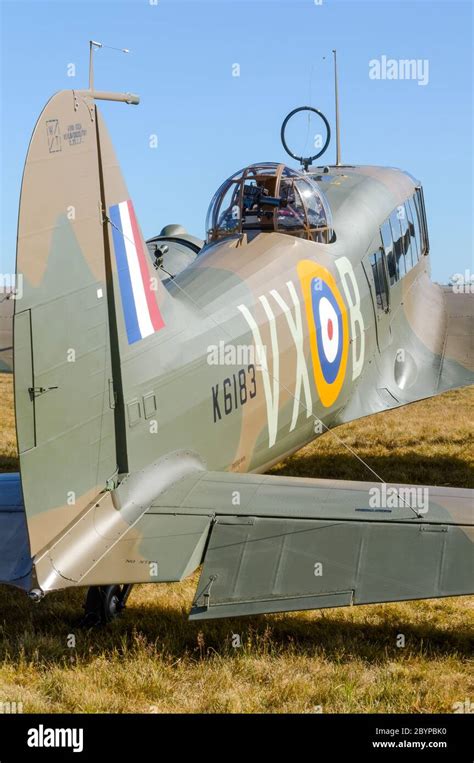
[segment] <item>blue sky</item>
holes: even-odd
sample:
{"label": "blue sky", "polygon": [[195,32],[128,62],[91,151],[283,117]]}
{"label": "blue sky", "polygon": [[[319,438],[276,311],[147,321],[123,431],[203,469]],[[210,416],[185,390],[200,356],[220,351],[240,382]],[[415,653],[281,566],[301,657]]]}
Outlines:
{"label": "blue sky", "polygon": [[[155,234],[167,223],[180,222],[196,235],[203,235],[206,210],[213,192],[228,175],[254,161],[288,161],[279,140],[280,121],[291,108],[309,103],[323,110],[334,125],[331,49],[337,47],[340,81],[342,146],[343,162],[396,166],[407,170],[423,182],[429,224],[434,279],[445,282],[452,273],[472,269],[472,2],[371,0],[367,1],[313,0],[156,0],[59,1],[0,0],[2,19],[2,67],[1,71],[2,149],[0,272],[13,271],[19,192],[25,154],[35,121],[48,97],[58,89],[87,87],[89,39],[132,50],[130,56],[104,48],[95,55],[96,88],[135,91],[142,97],[138,107],[106,103],[101,104],[145,237]],[[387,58],[428,60],[429,81],[424,87],[415,80],[376,80],[369,78],[369,60]],[[334,142],[325,156],[325,161],[334,162]],[[69,63],[76,65],[76,77],[67,77]],[[231,76],[234,63],[240,64],[240,77]],[[157,134],[158,148],[149,148],[152,134]]]}

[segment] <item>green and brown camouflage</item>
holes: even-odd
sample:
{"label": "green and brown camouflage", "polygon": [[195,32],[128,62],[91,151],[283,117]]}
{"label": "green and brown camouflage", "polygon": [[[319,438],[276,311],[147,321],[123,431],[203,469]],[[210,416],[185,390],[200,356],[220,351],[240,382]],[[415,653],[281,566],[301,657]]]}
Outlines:
{"label": "green and brown camouflage", "polygon": [[[247,176],[257,183],[305,182],[329,214],[319,232],[309,227],[308,200],[304,226],[281,231],[264,198],[263,222],[243,228],[242,205],[234,228],[210,229],[207,243],[183,270],[166,278],[154,269],[151,257],[134,259],[147,250],[105,125],[91,92],[61,91],[48,102],[35,127],[25,165],[19,213],[17,273],[22,275],[23,295],[14,302],[14,381],[20,475],[3,481],[2,522],[19,551],[2,565],[1,580],[40,595],[63,587],[178,581],[204,564],[191,617],[202,618],[472,593],[474,568],[472,490],[390,485],[370,469],[370,484],[262,476],[266,470],[331,427],[473,383],[472,294],[458,294],[431,282],[427,225],[420,183],[401,170],[368,166],[318,167],[305,176],[281,165],[260,165],[241,174],[240,203]],[[124,269],[141,261],[143,286],[143,335],[131,337]],[[395,214],[401,225],[396,254],[384,245],[380,230]],[[279,206],[292,214],[289,196]]]}

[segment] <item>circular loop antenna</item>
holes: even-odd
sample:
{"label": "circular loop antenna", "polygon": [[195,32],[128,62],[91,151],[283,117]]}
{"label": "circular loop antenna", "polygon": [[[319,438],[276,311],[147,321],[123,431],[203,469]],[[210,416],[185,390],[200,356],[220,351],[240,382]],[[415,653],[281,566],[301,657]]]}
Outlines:
{"label": "circular loop antenna", "polygon": [[[286,117],[281,128],[281,141],[286,152],[294,159],[300,162],[306,171],[309,166],[325,152],[329,144],[331,136],[330,126],[328,120],[322,112],[315,108],[307,106],[304,106],[293,109]],[[285,132],[288,122],[293,116],[302,111],[309,111],[315,113],[321,118],[325,125],[327,132],[326,140],[321,150],[313,156],[305,157],[298,156],[291,151],[287,144],[285,137]]]}

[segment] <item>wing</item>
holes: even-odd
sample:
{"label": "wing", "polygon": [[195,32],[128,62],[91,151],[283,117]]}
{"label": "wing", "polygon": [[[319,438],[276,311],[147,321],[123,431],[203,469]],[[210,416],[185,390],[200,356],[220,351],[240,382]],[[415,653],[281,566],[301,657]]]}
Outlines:
{"label": "wing", "polygon": [[[182,466],[189,454],[183,453],[160,464],[168,474],[174,469],[175,479],[166,479],[158,497],[148,500],[140,481],[138,493],[132,481],[124,483],[121,494],[106,492],[34,559],[35,579],[44,591],[79,585],[102,585],[114,583],[169,582],[183,579],[204,563],[190,618],[200,619],[465,594],[473,592],[474,551],[473,491],[460,489],[322,480],[205,471]],[[156,492],[156,471],[150,483]]]}
{"label": "wing", "polygon": [[173,508],[188,515],[212,510],[213,518],[204,558],[204,564],[190,618],[199,619],[453,595],[473,592],[474,563],[473,493],[469,490],[399,485],[392,485],[222,473],[205,473],[182,482],[179,487],[154,502],[150,511],[158,513]]}

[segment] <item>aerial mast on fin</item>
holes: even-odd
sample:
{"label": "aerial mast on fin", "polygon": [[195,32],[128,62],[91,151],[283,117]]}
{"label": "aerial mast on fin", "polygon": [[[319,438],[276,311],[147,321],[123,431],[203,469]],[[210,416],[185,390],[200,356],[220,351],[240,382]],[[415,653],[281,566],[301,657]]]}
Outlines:
{"label": "aerial mast on fin", "polygon": [[125,48],[122,49],[108,46],[90,39],[89,44],[90,48],[89,57],[89,86],[88,90],[75,91],[80,95],[90,96],[96,100],[106,100],[119,102],[123,102],[134,105],[139,105],[140,99],[138,95],[131,93],[118,93],[107,91],[98,91],[94,89],[94,78],[93,59],[95,50],[99,48],[106,48],[119,51],[125,53],[130,53],[129,49]]}

